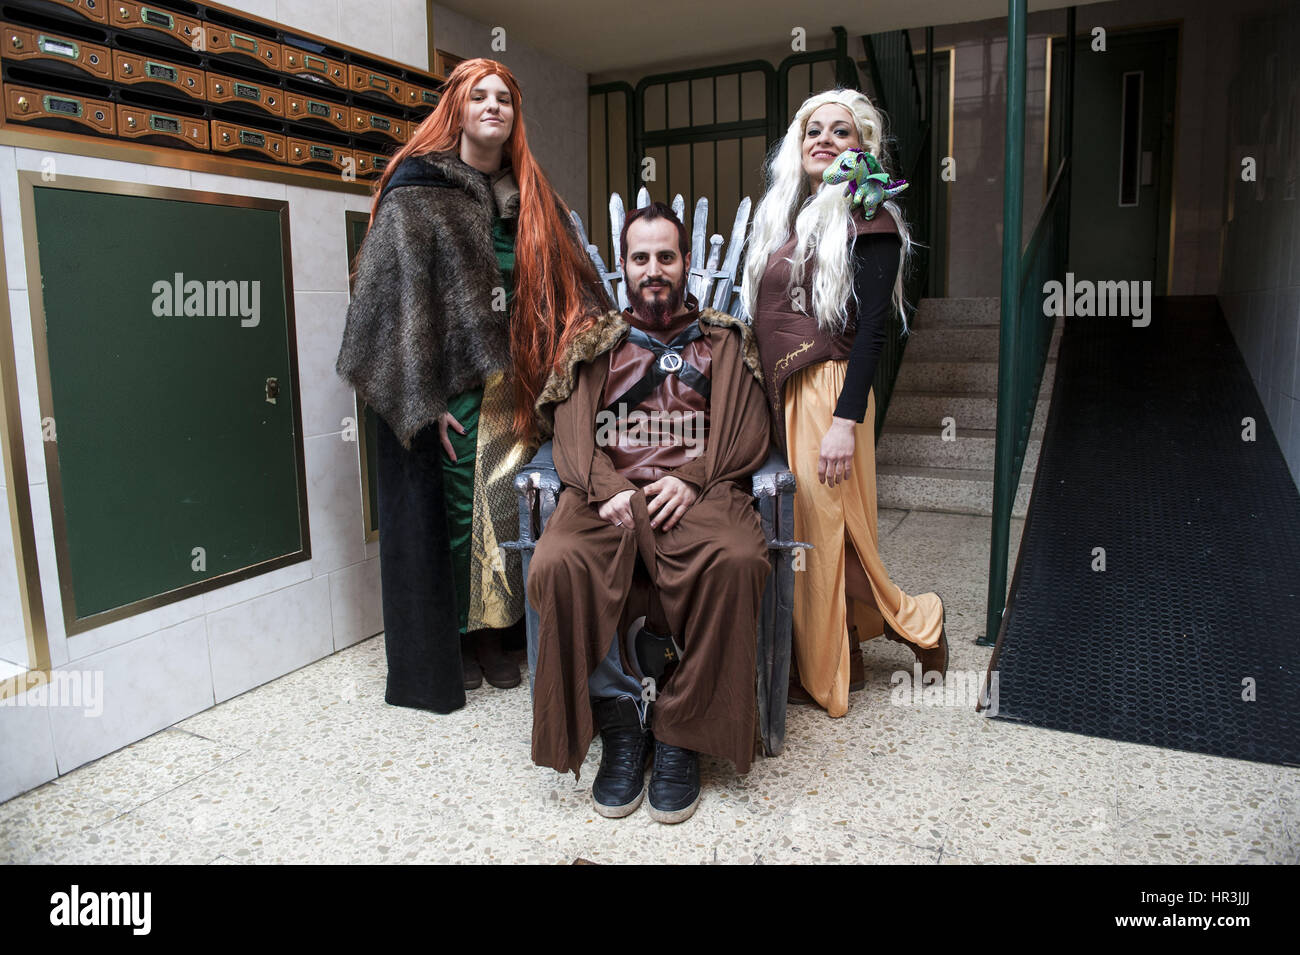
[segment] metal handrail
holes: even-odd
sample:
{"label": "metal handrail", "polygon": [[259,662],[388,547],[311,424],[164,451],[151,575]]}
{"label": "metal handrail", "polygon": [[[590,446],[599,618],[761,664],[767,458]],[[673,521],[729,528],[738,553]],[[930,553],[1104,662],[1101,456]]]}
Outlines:
{"label": "metal handrail", "polygon": [[989,574],[985,633],[976,643],[992,647],[1005,624],[1010,521],[1055,323],[1055,315],[1045,322],[1041,294],[1047,280],[1064,278],[1068,262],[1074,57],[1076,12],[1072,6],[1067,13],[1063,151],[1046,202],[1023,251],[1020,244],[1025,112],[1026,0],[1009,0],[1005,157],[1004,166],[1003,249],[995,459]]}

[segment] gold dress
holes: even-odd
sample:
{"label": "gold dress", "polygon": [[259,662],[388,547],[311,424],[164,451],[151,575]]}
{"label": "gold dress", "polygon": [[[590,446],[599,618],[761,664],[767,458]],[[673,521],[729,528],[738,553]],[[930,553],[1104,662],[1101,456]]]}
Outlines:
{"label": "gold dress", "polygon": [[[817,478],[821,442],[831,424],[837,402],[844,385],[848,361],[828,359],[795,372],[786,383],[784,408],[789,464],[797,479],[794,509],[796,539],[812,544],[796,568],[793,610],[794,650],[802,685],[833,718],[847,713],[849,677],[849,626],[852,621],[863,639],[882,634],[886,621],[901,638],[927,649],[939,643],[943,621],[942,603],[934,592],[911,597],[893,583],[879,556],[874,431],[874,392],[870,393],[864,421],[854,426],[855,445],[849,478],[832,488]],[[845,589],[846,539],[852,543],[872,588],[874,606],[849,600]]]}

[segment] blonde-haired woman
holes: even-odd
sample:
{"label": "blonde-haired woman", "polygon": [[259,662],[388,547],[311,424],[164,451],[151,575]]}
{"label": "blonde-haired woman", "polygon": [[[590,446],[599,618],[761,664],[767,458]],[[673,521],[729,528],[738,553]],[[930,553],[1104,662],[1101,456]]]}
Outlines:
{"label": "blonde-haired woman", "polygon": [[869,219],[859,207],[851,209],[843,186],[823,184],[823,172],[848,148],[864,149],[882,162],[883,117],[864,94],[853,90],[830,90],[805,100],[768,164],[768,190],[756,210],[745,270],[745,302],[758,339],[777,439],[796,475],[795,528],[797,537],[814,545],[795,581],[794,642],[797,679],[792,679],[791,700],[815,701],[834,717],[846,714],[848,692],[866,683],[856,636],[884,634],[909,645],[926,671],[946,672],[948,655],[942,602],[936,593],[909,596],[892,582],[878,554],[872,379],[892,308],[902,309],[902,269],[912,242],[897,205],[887,200]]}

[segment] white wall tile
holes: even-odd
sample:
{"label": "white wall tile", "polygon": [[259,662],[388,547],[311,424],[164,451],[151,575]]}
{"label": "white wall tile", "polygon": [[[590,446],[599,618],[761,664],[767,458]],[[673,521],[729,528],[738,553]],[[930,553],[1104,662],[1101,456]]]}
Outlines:
{"label": "white wall tile", "polygon": [[325,576],[316,578],[211,614],[207,618],[213,685],[216,702],[222,701],[328,655],[333,649],[329,580]]}
{"label": "white wall tile", "polygon": [[47,152],[24,148],[16,148],[17,169],[41,172],[46,168],[44,164],[47,157],[53,157],[53,171],[57,177],[67,176],[135,183],[148,182],[148,165],[59,152]]}
{"label": "white wall tile", "polygon": [[37,551],[37,565],[40,579],[41,597],[46,623],[51,664],[56,667],[65,665],[69,659],[64,627],[51,514],[47,485],[31,485],[31,502],[34,538]]}
{"label": "white wall tile", "polygon": [[340,21],[337,0],[277,0],[275,13],[273,19],[286,26],[293,27],[339,42],[355,45],[340,35]]}
{"label": "white wall tile", "polygon": [[201,618],[204,613],[203,595],[197,594],[190,597],[67,637],[67,649],[69,662],[78,662],[90,655],[133,641],[155,632],[195,618]]}
{"label": "white wall tile", "polygon": [[312,575],[312,561],[302,561],[207,592],[202,596],[204,612],[208,614],[311,579]]}
{"label": "white wall tile", "polygon": [[344,43],[366,52],[390,59],[394,59],[393,17],[389,3],[372,0],[339,0],[339,11],[340,21],[346,28],[347,37]]}
{"label": "white wall tile", "polygon": [[301,386],[303,433],[308,438],[323,434],[338,433],[343,427],[343,417],[356,417],[355,392],[336,374],[335,367],[342,339],[348,305],[347,292],[297,292],[295,302],[299,375]]}
{"label": "white wall tile", "polygon": [[23,436],[25,463],[29,484],[43,484],[46,480],[45,445],[43,435],[32,330],[29,292],[24,284],[23,288],[9,290],[8,294],[16,377]]}
{"label": "white wall tile", "polygon": [[194,190],[215,193],[221,195],[241,195],[275,199],[287,199],[287,188],[286,184],[252,179],[244,179],[209,173],[191,172],[191,185]]}
{"label": "white wall tile", "polygon": [[417,0],[393,0],[391,7],[392,29],[392,58],[423,71],[429,71],[428,54],[428,18],[426,4]]}
{"label": "white wall tile", "polygon": [[204,619],[197,618],[78,661],[71,669],[83,674],[102,674],[102,715],[89,715],[83,707],[51,707],[50,720],[60,774],[147,736],[214,704]]}
{"label": "white wall tile", "polygon": [[334,649],[339,650],[381,632],[383,627],[379,560],[374,558],[330,574],[330,600],[333,618]]}
{"label": "white wall tile", "polygon": [[49,709],[44,706],[17,705],[28,701],[21,698],[0,701],[0,803],[54,778],[58,772],[50,726]]}
{"label": "white wall tile", "polygon": [[26,268],[20,215],[19,190],[15,157],[16,150],[12,147],[0,147],[0,211],[3,221],[3,239],[7,282],[10,289],[25,289],[27,285]]}
{"label": "white wall tile", "polygon": [[319,576],[365,559],[363,515],[361,505],[359,461],[356,442],[345,441],[337,434],[306,438],[304,442],[307,466],[309,511],[313,572]]}
{"label": "white wall tile", "polygon": [[[277,13],[276,6],[276,0],[228,0],[224,5],[243,12],[269,20],[275,21]],[[322,1],[328,4],[328,0]]]}
{"label": "white wall tile", "polygon": [[289,186],[286,191],[290,204],[290,240],[292,248],[294,291],[320,291],[349,292],[346,223],[338,192]]}

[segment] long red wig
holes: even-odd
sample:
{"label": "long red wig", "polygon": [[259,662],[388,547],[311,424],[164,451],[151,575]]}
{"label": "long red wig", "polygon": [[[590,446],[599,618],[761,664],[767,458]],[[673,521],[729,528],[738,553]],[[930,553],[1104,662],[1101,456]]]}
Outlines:
{"label": "long red wig", "polygon": [[437,107],[412,133],[408,142],[392,157],[376,186],[371,223],[378,205],[378,197],[400,162],[410,156],[459,149],[464,112],[474,85],[495,73],[509,89],[514,109],[514,126],[503,148],[520,191],[520,206],[515,245],[514,296],[510,332],[515,434],[526,441],[536,435],[534,405],[549,372],[557,360],[562,337],[585,322],[581,285],[599,283],[594,269],[586,255],[569,237],[569,226],[562,218],[569,210],[555,192],[530,151],[526,135],[522,95],[515,77],[505,65],[483,57],[460,62],[450,74]]}

